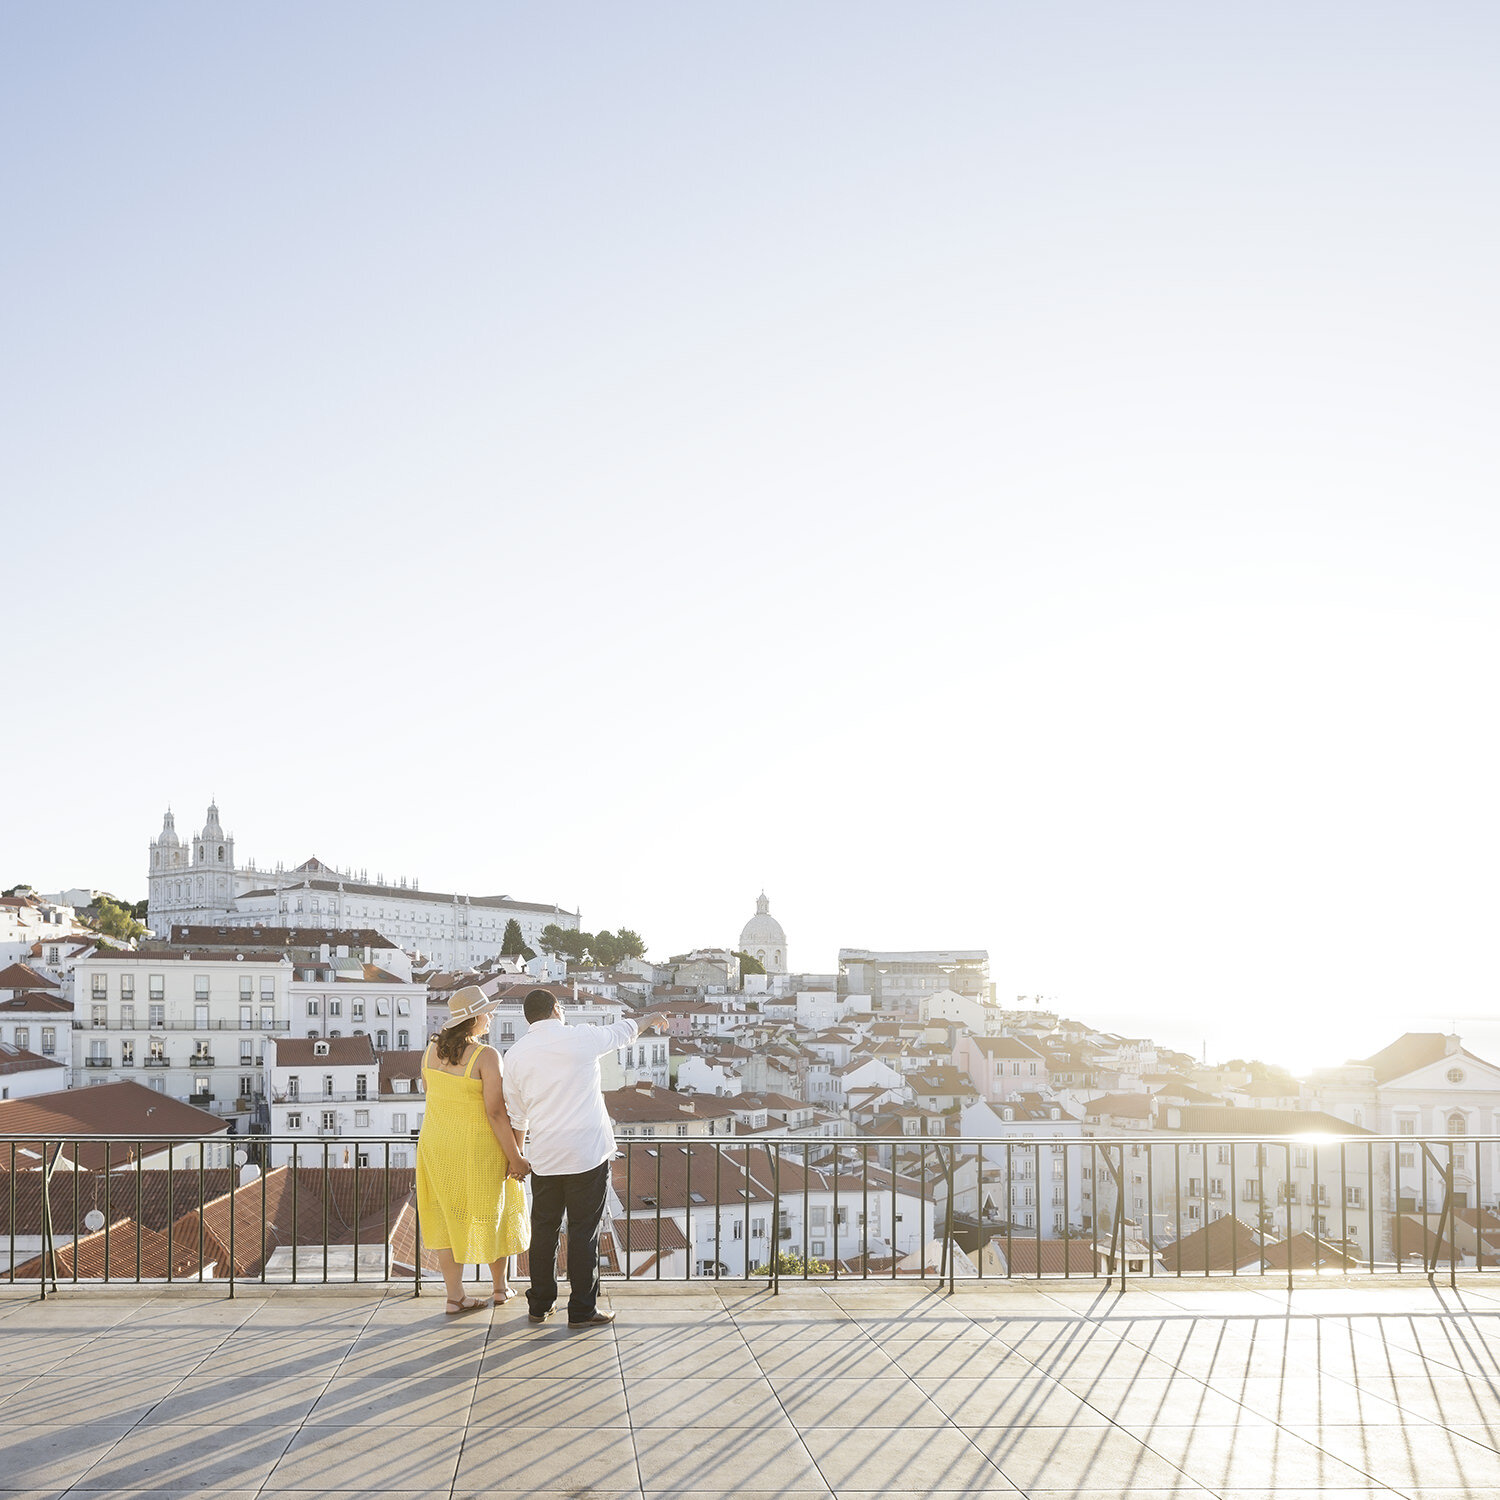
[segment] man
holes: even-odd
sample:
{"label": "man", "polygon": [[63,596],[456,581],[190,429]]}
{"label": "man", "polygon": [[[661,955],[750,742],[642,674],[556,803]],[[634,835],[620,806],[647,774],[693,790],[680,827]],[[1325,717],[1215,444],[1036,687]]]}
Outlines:
{"label": "man", "polygon": [[[581,1328],[611,1324],[615,1314],[599,1310],[598,1244],[615,1143],[601,1088],[600,1058],[634,1041],[641,1029],[628,1017],[611,1026],[567,1026],[559,1000],[547,989],[533,989],[523,1000],[529,1031],[511,1047],[504,1060],[504,1088],[508,1112],[518,1139],[529,1131],[529,1143],[524,1148],[532,1170],[532,1234],[528,1296],[531,1323],[540,1324],[551,1315],[557,1294],[556,1259],[561,1222],[565,1211],[569,1225],[567,1264],[569,1284],[568,1327]],[[658,1017],[645,1025],[650,1031],[664,1024]]]}

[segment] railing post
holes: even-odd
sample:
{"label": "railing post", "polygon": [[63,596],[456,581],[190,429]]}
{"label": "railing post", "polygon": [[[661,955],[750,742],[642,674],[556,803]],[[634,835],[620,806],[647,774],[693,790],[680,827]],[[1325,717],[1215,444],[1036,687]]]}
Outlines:
{"label": "railing post", "polygon": [[[955,1289],[956,1251],[954,1240],[954,1180],[953,1145],[951,1141],[944,1141],[947,1151],[947,1178],[946,1253],[948,1264],[948,1295],[953,1296]],[[982,1183],[982,1168],[979,1168],[979,1179]]]}
{"label": "railing post", "polygon": [[766,1147],[768,1162],[772,1172],[772,1200],[773,1208],[770,1227],[771,1242],[770,1273],[772,1296],[779,1295],[780,1266],[779,1179],[779,1145],[768,1141]]}

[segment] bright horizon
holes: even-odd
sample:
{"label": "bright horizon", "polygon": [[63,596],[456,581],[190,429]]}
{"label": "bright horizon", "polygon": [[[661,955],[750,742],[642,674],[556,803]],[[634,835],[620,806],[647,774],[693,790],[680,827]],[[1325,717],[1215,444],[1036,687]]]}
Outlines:
{"label": "bright horizon", "polygon": [[1500,629],[1496,346],[1500,15],[1488,6],[1085,7],[1037,15],[959,4],[921,16],[899,6],[570,8],[262,5],[252,12],[81,4],[0,18],[0,118],[9,140],[0,474],[14,643],[1,758],[0,882],[144,893],[146,848],[169,802],[186,832],[215,795],[242,856],[369,867],[438,887],[581,906],[584,926],[638,929],[655,956],[734,940],[764,887],[798,969],[832,970],[839,947],[988,947],[998,996],[1047,995],[1065,1012],[1185,1047],[1314,1066],[1455,1022],[1478,1051],[1495,1035],[1499,718],[1490,686]]}

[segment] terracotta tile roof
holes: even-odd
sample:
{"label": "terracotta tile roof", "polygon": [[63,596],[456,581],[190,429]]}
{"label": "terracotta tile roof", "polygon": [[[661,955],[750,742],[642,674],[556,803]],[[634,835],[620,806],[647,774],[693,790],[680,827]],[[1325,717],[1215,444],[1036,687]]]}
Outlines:
{"label": "terracotta tile roof", "polygon": [[72,1014],[75,1008],[73,1003],[50,994],[30,992],[17,995],[8,1000],[0,1001],[0,1011],[11,1013],[34,1014]]}
{"label": "terracotta tile roof", "polygon": [[1117,1094],[1107,1095],[1088,1101],[1085,1106],[1085,1117],[1092,1119],[1109,1116],[1130,1119],[1149,1119],[1152,1115],[1152,1095],[1143,1094]]}
{"label": "terracotta tile roof", "polygon": [[1169,1272],[1187,1274],[1230,1270],[1258,1254],[1259,1237],[1255,1228],[1242,1220],[1226,1215],[1160,1249],[1157,1256]]}
{"label": "terracotta tile roof", "polygon": [[[189,1210],[197,1207],[200,1188],[197,1167],[172,1171],[114,1172],[93,1171],[59,1172],[54,1176],[50,1199],[55,1236],[71,1238],[89,1212],[98,1209],[108,1220],[130,1219],[158,1232]],[[8,1171],[0,1171],[0,1236],[8,1236],[12,1230],[19,1236],[41,1234],[43,1172],[23,1169],[12,1178]],[[205,1169],[202,1182],[203,1199],[208,1203],[228,1192],[236,1181],[233,1169]],[[9,1147],[0,1145],[0,1168],[9,1166]],[[112,1152],[111,1165],[119,1159]]]}
{"label": "terracotta tile roof", "polygon": [[1369,1130],[1318,1110],[1267,1109],[1247,1106],[1185,1106],[1180,1108],[1168,1105],[1167,1110],[1167,1127],[1190,1133],[1243,1135],[1261,1138],[1313,1134],[1349,1135],[1372,1134]]}
{"label": "terracotta tile roof", "polygon": [[66,1065],[57,1059],[38,1055],[26,1049],[0,1045],[0,1075],[18,1074],[48,1068],[64,1069]]}
{"label": "terracotta tile roof", "polygon": [[[1352,1060],[1374,1069],[1376,1083],[1385,1084],[1445,1058],[1448,1054],[1446,1037],[1440,1033],[1406,1033],[1395,1042],[1366,1058]],[[1458,1053],[1476,1062],[1485,1061],[1461,1046]],[[0,987],[4,986],[4,978],[0,975]]]}
{"label": "terracotta tile roof", "polygon": [[[76,1279],[85,1280],[116,1279],[120,1280],[180,1278],[196,1277],[200,1261],[197,1241],[178,1229],[166,1234],[138,1224],[127,1218],[111,1223],[108,1228],[65,1243],[57,1243],[49,1273],[62,1281]],[[45,1257],[40,1254],[16,1267],[15,1278],[33,1280],[41,1275]]]}
{"label": "terracotta tile roof", "polygon": [[[228,1276],[232,1222],[236,1275],[256,1277],[275,1250],[292,1244],[322,1244],[326,1223],[329,1245],[361,1244],[377,1247],[388,1242],[387,1227],[394,1236],[402,1210],[410,1207],[415,1193],[414,1169],[377,1169],[301,1167],[295,1173],[286,1166],[274,1169],[205,1205],[201,1214],[208,1259],[216,1262],[215,1276]],[[195,1244],[199,1215],[196,1205],[182,1220]],[[404,1253],[411,1254],[409,1228]]]}
{"label": "terracotta tile roof", "polygon": [[1004,1234],[992,1236],[986,1248],[1005,1274],[1006,1269],[1013,1276],[1057,1275],[1071,1274],[1091,1277],[1097,1274],[1096,1253],[1091,1242],[1080,1240],[1037,1239],[1021,1230],[1012,1235],[1008,1248]]}
{"label": "terracotta tile roof", "polygon": [[[164,1136],[179,1140],[222,1136],[228,1129],[227,1121],[130,1080],[79,1089],[71,1089],[20,1100],[0,1101],[0,1136],[14,1136],[29,1140],[62,1139],[79,1134],[107,1134],[127,1137]],[[134,1150],[128,1141],[112,1147],[111,1162],[123,1163],[134,1159]],[[104,1161],[104,1146],[80,1147],[79,1158],[87,1164]],[[162,1147],[148,1144],[141,1149],[148,1155]]]}
{"label": "terracotta tile roof", "polygon": [[[300,1068],[315,1069],[321,1066],[376,1066],[377,1061],[372,1039],[366,1035],[322,1039],[287,1037],[276,1037],[276,1059],[278,1068]],[[319,1046],[326,1046],[326,1053],[318,1054],[314,1049]]]}
{"label": "terracotta tile roof", "polygon": [[353,929],[309,927],[290,927],[248,923],[240,925],[173,925],[170,930],[171,946],[193,949],[227,948],[241,950],[250,944],[280,949],[285,947],[312,948],[326,945],[337,947],[393,948],[398,946],[375,929]]}
{"label": "terracotta tile roof", "polygon": [[393,1083],[397,1078],[414,1082],[420,1078],[423,1049],[416,1050],[388,1051],[379,1054],[379,1091],[382,1095],[394,1092]]}
{"label": "terracotta tile roof", "polygon": [[12,963],[0,971],[0,989],[9,990],[29,990],[59,989],[57,983],[23,963]]}

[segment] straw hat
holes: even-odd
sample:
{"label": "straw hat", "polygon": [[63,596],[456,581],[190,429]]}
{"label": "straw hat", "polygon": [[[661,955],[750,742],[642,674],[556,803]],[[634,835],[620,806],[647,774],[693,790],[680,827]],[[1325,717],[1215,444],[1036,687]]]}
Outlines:
{"label": "straw hat", "polygon": [[500,1006],[499,999],[487,998],[479,986],[469,985],[454,992],[449,1001],[449,1016],[445,1026],[476,1017],[490,1014]]}

